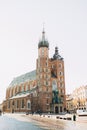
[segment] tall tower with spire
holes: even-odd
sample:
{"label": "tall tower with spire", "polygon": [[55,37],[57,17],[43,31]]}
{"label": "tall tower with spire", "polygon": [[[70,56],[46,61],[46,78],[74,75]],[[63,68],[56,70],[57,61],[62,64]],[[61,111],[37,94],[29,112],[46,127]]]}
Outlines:
{"label": "tall tower with spire", "polygon": [[38,56],[37,63],[36,67],[37,65],[36,69],[37,75],[36,73],[37,77],[38,91],[38,109],[39,109],[44,112],[48,111],[50,106],[48,105],[50,101],[51,102],[49,98],[46,98],[52,93],[48,93],[50,86],[50,73],[49,58],[49,44],[45,37],[45,32],[43,28],[42,35],[42,39],[39,41],[38,46]]}

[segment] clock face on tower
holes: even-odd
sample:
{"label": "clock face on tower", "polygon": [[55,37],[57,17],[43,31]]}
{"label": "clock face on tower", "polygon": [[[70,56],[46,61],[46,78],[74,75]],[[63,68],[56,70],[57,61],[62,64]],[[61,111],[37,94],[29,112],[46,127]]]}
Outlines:
{"label": "clock face on tower", "polygon": [[53,80],[52,83],[52,89],[53,91],[57,91],[57,84],[56,80]]}

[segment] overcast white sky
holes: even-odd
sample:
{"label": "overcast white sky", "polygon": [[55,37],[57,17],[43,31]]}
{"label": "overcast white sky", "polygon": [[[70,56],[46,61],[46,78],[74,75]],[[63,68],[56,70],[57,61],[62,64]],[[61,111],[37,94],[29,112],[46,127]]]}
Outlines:
{"label": "overcast white sky", "polygon": [[45,28],[46,36],[50,44],[50,56],[51,58],[54,53],[54,49],[56,45],[59,47],[59,52],[62,57],[64,57],[65,65],[65,75],[66,91],[67,93],[71,93],[75,88],[83,85],[87,85],[87,31],[87,0],[0,0],[0,102],[2,102],[5,97],[6,88],[8,87],[13,78],[36,69],[36,60],[38,53],[38,42],[41,37],[41,35],[43,27],[43,22],[45,22]]}

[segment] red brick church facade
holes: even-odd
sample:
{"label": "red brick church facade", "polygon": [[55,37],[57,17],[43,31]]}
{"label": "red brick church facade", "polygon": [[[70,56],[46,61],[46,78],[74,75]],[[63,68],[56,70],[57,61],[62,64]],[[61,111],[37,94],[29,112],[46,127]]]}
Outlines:
{"label": "red brick church facade", "polygon": [[49,44],[47,40],[45,38],[45,34],[44,29],[42,33],[42,38],[40,42],[39,40],[38,47],[38,57],[36,61],[36,70],[34,70],[30,72],[15,78],[8,87],[6,91],[6,99],[3,103],[3,111],[10,112],[42,112],[46,113],[50,112],[55,113],[60,113],[65,111],[66,109],[66,103],[65,88],[65,84],[64,65],[64,59],[60,56],[58,51],[58,47],[55,47],[55,52],[52,58],[49,58]]}

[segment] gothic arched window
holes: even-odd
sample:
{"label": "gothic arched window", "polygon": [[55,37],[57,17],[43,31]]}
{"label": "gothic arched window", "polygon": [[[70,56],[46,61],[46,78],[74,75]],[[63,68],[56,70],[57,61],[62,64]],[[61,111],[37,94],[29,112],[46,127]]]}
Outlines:
{"label": "gothic arched window", "polygon": [[58,89],[57,86],[57,82],[58,81],[54,80],[52,82],[52,90],[55,91]]}

